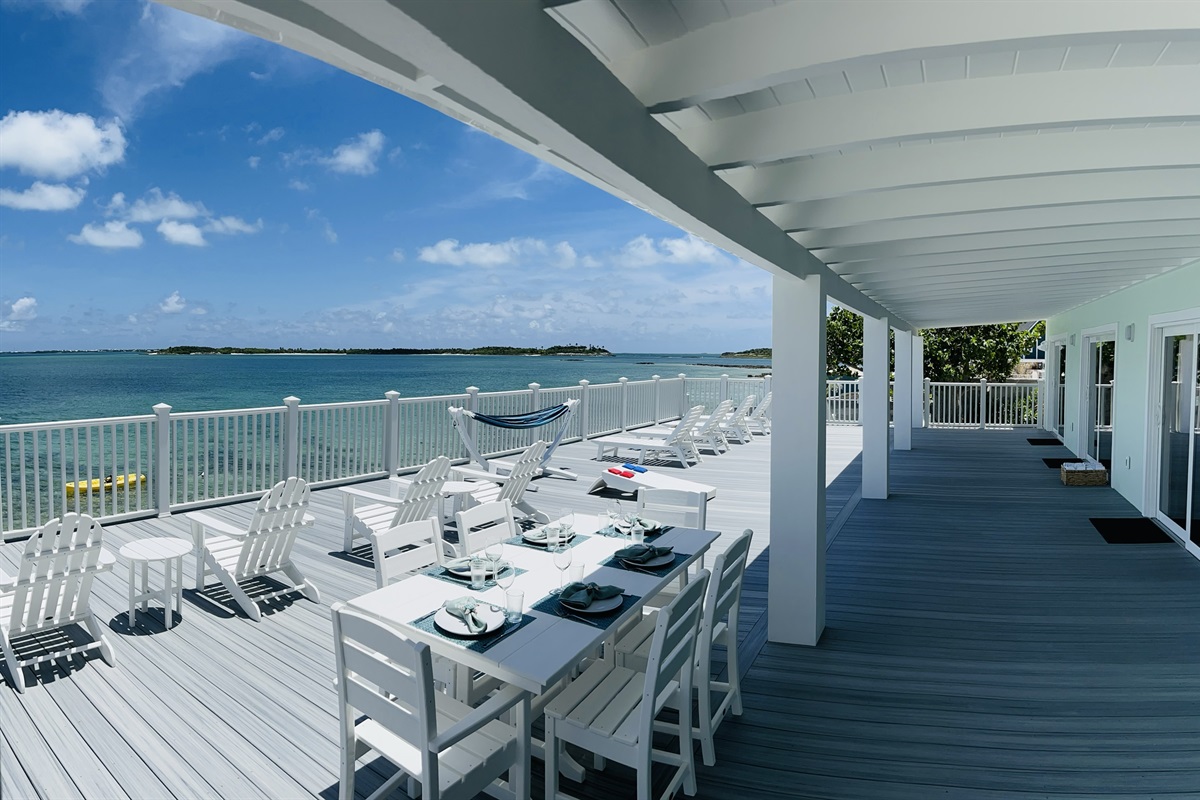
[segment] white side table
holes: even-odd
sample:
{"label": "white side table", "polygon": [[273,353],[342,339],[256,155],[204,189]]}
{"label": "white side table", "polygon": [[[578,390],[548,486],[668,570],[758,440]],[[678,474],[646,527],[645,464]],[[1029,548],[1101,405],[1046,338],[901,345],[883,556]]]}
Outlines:
{"label": "white side table", "polygon": [[[164,623],[167,628],[173,627],[175,611],[182,619],[182,588],[183,556],[194,550],[192,544],[180,538],[170,537],[155,537],[131,542],[121,547],[119,554],[129,560],[129,605],[128,620],[131,628],[134,624],[136,606],[140,602],[143,612],[148,611],[148,600],[155,599],[162,603],[164,610]],[[148,578],[148,565],[153,562],[164,562],[164,584],[161,590],[151,590]],[[135,574],[139,563],[141,568],[140,593],[135,581]]]}

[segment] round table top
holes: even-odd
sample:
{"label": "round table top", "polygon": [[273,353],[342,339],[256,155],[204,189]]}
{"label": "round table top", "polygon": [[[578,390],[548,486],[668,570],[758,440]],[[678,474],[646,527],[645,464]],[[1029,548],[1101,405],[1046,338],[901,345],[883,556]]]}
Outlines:
{"label": "round table top", "polygon": [[131,542],[122,546],[119,551],[122,556],[131,560],[152,562],[180,557],[190,552],[193,548],[191,543],[183,539],[174,537],[154,537]]}
{"label": "round table top", "polygon": [[443,484],[442,493],[446,495],[464,494],[469,493],[488,484],[484,482],[455,481],[447,481]]}

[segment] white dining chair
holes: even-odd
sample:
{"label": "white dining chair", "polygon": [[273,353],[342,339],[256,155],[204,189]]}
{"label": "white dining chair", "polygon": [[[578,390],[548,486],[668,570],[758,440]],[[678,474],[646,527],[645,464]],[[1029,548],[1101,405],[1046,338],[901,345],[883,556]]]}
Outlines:
{"label": "white dining chair", "polygon": [[515,520],[511,503],[507,499],[480,504],[456,513],[458,540],[457,553],[462,556],[469,556],[482,552],[487,545],[496,541],[512,538],[520,532]]}
{"label": "white dining chair", "polygon": [[441,522],[435,516],[399,525],[382,532],[370,534],[377,585],[381,588],[402,577],[435,564],[441,565],[447,556],[453,556],[453,551],[443,538]]}
{"label": "white dining chair", "polygon": [[707,523],[707,510],[708,496],[706,492],[663,488],[641,487],[637,493],[636,513],[640,516],[657,520],[665,524],[705,530]]}

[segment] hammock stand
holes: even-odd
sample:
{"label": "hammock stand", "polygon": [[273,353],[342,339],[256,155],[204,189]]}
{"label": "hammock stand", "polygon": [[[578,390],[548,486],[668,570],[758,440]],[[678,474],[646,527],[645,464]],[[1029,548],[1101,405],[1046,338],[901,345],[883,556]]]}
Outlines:
{"label": "hammock stand", "polygon": [[[454,426],[462,439],[472,459],[480,464],[485,471],[492,471],[489,460],[480,453],[471,428],[466,422],[470,420],[505,429],[530,429],[561,421],[562,425],[557,434],[549,444],[542,458],[538,474],[558,477],[570,480],[577,480],[578,476],[565,468],[551,466],[547,463],[567,432],[572,414],[580,401],[576,399],[569,399],[564,403],[524,414],[505,416],[486,415],[460,407],[449,406]],[[509,465],[494,459],[493,464],[501,468]]]}

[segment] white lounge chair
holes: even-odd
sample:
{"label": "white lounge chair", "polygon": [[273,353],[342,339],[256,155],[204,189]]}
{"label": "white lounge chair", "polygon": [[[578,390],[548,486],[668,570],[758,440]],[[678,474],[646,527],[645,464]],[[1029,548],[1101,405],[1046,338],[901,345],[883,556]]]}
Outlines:
{"label": "white lounge chair", "polygon": [[[704,602],[704,609],[697,646],[694,682],[697,692],[699,713],[693,735],[701,739],[703,757],[706,767],[715,765],[714,733],[729,712],[740,716],[742,708],[737,650],[737,628],[741,592],[752,533],[748,528],[715,560]],[[656,613],[651,613],[618,641],[615,649],[617,664],[643,672],[647,670],[656,624]],[[729,680],[722,682],[712,680],[712,647],[718,643],[726,647],[726,669]],[[719,699],[714,709],[713,693],[719,693]],[[684,695],[674,697],[674,704],[678,705]]]}
{"label": "white lounge chair", "polygon": [[392,496],[387,496],[355,487],[341,487],[345,518],[344,539],[344,552],[352,553],[357,539],[370,539],[372,534],[382,532],[406,523],[429,517],[441,499],[443,486],[450,473],[450,459],[444,456],[438,456],[425,465],[411,480],[396,478],[389,479],[387,487]]}
{"label": "white lounge chair", "polygon": [[769,435],[771,431],[769,412],[771,405],[773,392],[768,392],[761,403],[756,406],[751,414],[746,419],[748,427],[756,428],[764,435]]}
{"label": "white lounge chair", "polygon": [[678,753],[653,748],[654,722],[672,694],[671,685],[678,682],[681,697],[691,697],[698,628],[709,574],[704,570],[657,616],[648,658],[651,668],[647,673],[601,661],[593,663],[545,707],[545,754],[546,798],[558,798],[559,741],[590,750],[602,759],[613,759],[637,770],[636,800],[651,800],[651,762],[656,761],[676,767],[662,796],[670,799],[681,784],[688,795],[697,793],[693,757],[691,703],[680,703]]}
{"label": "white lounge chair", "polygon": [[[240,529],[205,512],[195,511],[183,515],[190,520],[196,556],[196,591],[204,591],[206,575],[215,575],[242,609],[255,621],[262,620],[258,603],[298,591],[314,602],[320,603],[319,591],[300,571],[291,560],[291,552],[299,530],[316,522],[307,512],[310,494],[307,483],[301,478],[290,478],[278,483],[260,499],[250,522],[245,529]],[[241,584],[249,580],[276,574],[283,572],[295,585],[250,597]]]}
{"label": "white lounge chair", "polygon": [[705,420],[699,423],[692,433],[692,439],[698,447],[702,445],[708,447],[716,455],[728,449],[729,445],[722,430],[722,424],[734,408],[731,400],[724,400],[718,404],[711,415]]}
{"label": "white lounge chair", "polygon": [[464,497],[466,507],[477,504],[507,500],[512,505],[516,518],[533,520],[540,523],[549,522],[549,518],[526,501],[524,495],[534,477],[539,473],[547,443],[539,440],[525,449],[512,464],[508,475],[500,475],[484,472],[467,467],[456,467],[453,471],[465,479],[479,481],[479,487]]}
{"label": "white lounge chair", "polygon": [[[410,779],[420,784],[420,796],[427,800],[467,800],[492,787],[517,798],[529,797],[530,769],[530,695],[511,685],[493,695],[478,709],[435,691],[431,654],[428,645],[403,638],[394,629],[339,604],[332,609],[336,656],[338,706],[341,725],[340,800],[354,800],[357,759],[374,750],[399,768],[368,800],[388,797],[401,782]],[[512,709],[515,725],[499,719]],[[507,771],[509,781],[492,786]]]}
{"label": "white lounge chair", "polygon": [[[0,645],[12,684],[22,694],[25,689],[24,667],[97,649],[107,665],[115,666],[115,655],[89,605],[91,590],[95,576],[112,568],[115,558],[101,548],[102,526],[88,515],[69,513],[60,518],[49,521],[26,542],[16,578],[0,573]],[[94,641],[83,645],[59,644],[49,652],[28,658],[17,658],[14,640],[81,623]]]}
{"label": "white lounge chair", "polygon": [[730,413],[725,419],[720,422],[720,429],[726,440],[736,438],[739,443],[746,443],[752,440],[752,434],[747,419],[757,399],[755,395],[747,395],[735,410]]}
{"label": "white lounge chair", "polygon": [[667,457],[679,461],[684,468],[689,467],[692,460],[698,462],[702,460],[692,438],[692,429],[704,407],[693,407],[667,435],[660,435],[646,431],[633,431],[623,434],[601,437],[591,440],[598,448],[596,459],[602,461],[609,453],[620,458],[620,450],[632,450],[638,453],[638,464],[644,463],[646,457]]}

